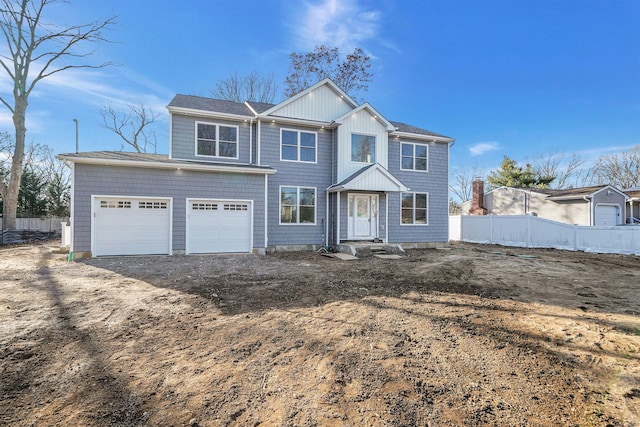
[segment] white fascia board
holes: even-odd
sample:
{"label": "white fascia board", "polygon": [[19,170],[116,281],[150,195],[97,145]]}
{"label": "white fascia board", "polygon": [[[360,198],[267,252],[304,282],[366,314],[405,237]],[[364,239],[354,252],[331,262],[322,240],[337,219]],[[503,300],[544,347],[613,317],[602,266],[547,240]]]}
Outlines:
{"label": "white fascia board", "polygon": [[259,115],[255,110],[249,103],[250,102],[246,101],[244,103],[247,108],[257,117]]}
{"label": "white fascia board", "polygon": [[264,123],[272,123],[291,124],[312,127],[327,128],[331,128],[337,125],[333,122],[316,121],[303,119],[293,118],[278,116],[266,116],[262,114],[258,116]]}
{"label": "white fascia board", "polygon": [[454,143],[455,139],[451,138],[436,136],[419,134],[397,131],[395,130],[390,133],[390,136],[397,136],[401,138],[407,138],[418,139],[435,142],[444,143]]}
{"label": "white fascia board", "polygon": [[586,201],[585,198],[592,199],[594,193],[590,193],[592,194],[583,195],[561,196],[549,196],[548,195],[547,200],[556,201],[561,201],[578,200],[582,200]]}
{"label": "white fascia board", "polygon": [[354,109],[358,104],[348,94],[341,89],[329,78],[325,78],[317,83],[302,91],[290,98],[274,106],[268,110],[261,114],[264,116],[268,116],[278,110],[305,96],[319,87],[324,85],[328,86],[346,102],[350,104]]}
{"label": "white fascia board", "polygon": [[601,192],[606,190],[610,190],[615,192],[625,197],[625,200],[629,198],[629,196],[623,192],[614,187],[610,185],[608,185],[603,188],[592,193],[591,195],[594,195]]}
{"label": "white fascia board", "polygon": [[139,167],[145,168],[168,169],[179,169],[199,171],[218,172],[225,172],[249,174],[269,175],[274,174],[278,171],[274,169],[260,169],[245,167],[217,165],[193,164],[169,162],[137,161],[118,160],[108,159],[87,158],[67,157],[63,155],[58,155],[57,158],[61,160],[65,160],[73,163],[84,164],[110,166]]}
{"label": "white fascia board", "polygon": [[193,116],[213,118],[218,118],[236,120],[240,120],[247,121],[254,117],[253,116],[247,115],[241,115],[225,113],[194,109],[179,107],[168,106],[169,113],[177,113],[189,116]]}
{"label": "white fascia board", "polygon": [[351,110],[333,121],[337,123],[341,124],[349,117],[363,110],[367,110],[374,118],[387,128],[389,132],[395,131],[396,128],[381,114],[372,106],[367,102],[356,108]]}

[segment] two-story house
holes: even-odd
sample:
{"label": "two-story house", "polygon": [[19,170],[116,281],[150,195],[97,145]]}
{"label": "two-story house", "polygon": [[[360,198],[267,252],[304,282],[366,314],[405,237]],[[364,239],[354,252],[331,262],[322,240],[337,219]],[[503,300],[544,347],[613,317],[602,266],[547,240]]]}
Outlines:
{"label": "two-story house", "polygon": [[110,255],[249,252],[264,253],[269,250],[333,248],[346,241],[377,241],[402,244],[414,247],[439,245],[448,242],[448,177],[449,149],[453,139],[413,126],[388,120],[368,103],[358,104],[330,80],[326,79],[277,105],[252,102],[242,103],[177,94],[168,106],[170,117],[170,146],[168,155],[144,154],[106,151],[63,154],[58,157],[72,164],[72,251],[75,257]]}

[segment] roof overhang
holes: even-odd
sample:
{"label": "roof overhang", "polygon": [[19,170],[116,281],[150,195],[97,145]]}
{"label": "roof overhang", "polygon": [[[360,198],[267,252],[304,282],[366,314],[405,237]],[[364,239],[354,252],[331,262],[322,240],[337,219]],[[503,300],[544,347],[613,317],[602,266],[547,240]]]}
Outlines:
{"label": "roof overhang", "polygon": [[369,103],[365,102],[365,103],[349,111],[342,116],[333,121],[338,124],[342,124],[346,119],[355,115],[361,111],[365,110],[370,114],[373,119],[377,120],[380,124],[384,126],[388,132],[395,131],[395,126],[385,118],[373,107]]}
{"label": "roof overhang", "polygon": [[410,189],[406,186],[382,166],[378,163],[367,166],[359,170],[341,182],[328,187],[326,191],[335,192],[348,190],[357,191],[393,192],[404,192]]}
{"label": "roof overhang", "polygon": [[390,132],[390,137],[406,138],[423,140],[432,142],[441,143],[454,143],[456,139],[430,135],[426,135],[414,133],[402,132],[393,130],[395,131]]}
{"label": "roof overhang", "polygon": [[287,117],[279,116],[265,116],[259,115],[258,118],[262,123],[276,123],[289,124],[312,127],[327,128],[335,128],[336,124],[333,122],[316,121],[304,119],[291,118]]}
{"label": "roof overhang", "polygon": [[270,175],[276,173],[278,170],[268,167],[255,167],[244,165],[229,164],[229,165],[182,162],[170,161],[166,162],[131,160],[108,159],[81,157],[70,155],[61,154],[56,157],[60,160],[81,164],[108,166],[131,167],[162,169],[185,170],[213,172],[222,172],[248,174]]}
{"label": "roof overhang", "polygon": [[177,113],[189,116],[205,117],[238,120],[243,120],[248,121],[255,117],[248,115],[242,115],[209,111],[207,110],[203,110],[171,106],[166,107],[170,113]]}

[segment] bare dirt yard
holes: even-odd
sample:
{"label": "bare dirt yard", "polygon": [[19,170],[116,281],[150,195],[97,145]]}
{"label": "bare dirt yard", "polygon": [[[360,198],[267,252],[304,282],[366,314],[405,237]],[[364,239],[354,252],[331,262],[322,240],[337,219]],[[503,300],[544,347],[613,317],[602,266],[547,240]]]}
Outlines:
{"label": "bare dirt yard", "polygon": [[53,243],[0,248],[0,425],[25,426],[631,426],[640,426],[640,257],[455,244],[448,250],[414,250],[398,261],[370,257],[354,261],[331,260],[316,253],[277,253],[272,255],[120,257],[69,263]]}

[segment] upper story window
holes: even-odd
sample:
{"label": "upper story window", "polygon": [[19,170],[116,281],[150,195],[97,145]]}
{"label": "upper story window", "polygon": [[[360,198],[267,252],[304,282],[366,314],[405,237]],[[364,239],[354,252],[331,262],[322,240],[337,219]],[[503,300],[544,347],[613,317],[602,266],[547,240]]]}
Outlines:
{"label": "upper story window", "polygon": [[405,170],[428,171],[428,146],[424,144],[402,142],[401,147],[401,169]]}
{"label": "upper story window", "polygon": [[351,159],[353,162],[370,163],[376,163],[376,137],[372,135],[352,134],[351,141]]}
{"label": "upper story window", "polygon": [[196,122],[196,156],[203,156],[231,158],[238,158],[238,127],[211,123]]}
{"label": "upper story window", "polygon": [[283,129],[281,132],[281,160],[307,162],[316,163],[316,155],[317,139],[316,134],[317,133]]}

